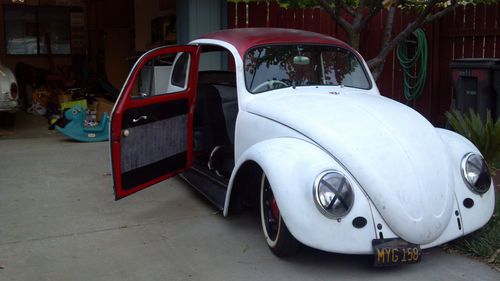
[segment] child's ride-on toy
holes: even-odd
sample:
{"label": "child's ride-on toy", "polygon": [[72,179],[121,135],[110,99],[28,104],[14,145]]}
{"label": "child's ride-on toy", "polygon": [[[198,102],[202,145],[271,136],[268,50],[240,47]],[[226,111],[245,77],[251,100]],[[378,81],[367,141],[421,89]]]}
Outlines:
{"label": "child's ride-on toy", "polygon": [[67,136],[78,141],[85,142],[95,142],[104,141],[108,140],[109,136],[109,118],[106,112],[103,113],[98,126],[94,127],[86,127],[85,122],[87,115],[86,110],[80,106],[76,105],[69,109],[64,112],[62,120],[60,120],[56,123],[55,127],[58,131]]}

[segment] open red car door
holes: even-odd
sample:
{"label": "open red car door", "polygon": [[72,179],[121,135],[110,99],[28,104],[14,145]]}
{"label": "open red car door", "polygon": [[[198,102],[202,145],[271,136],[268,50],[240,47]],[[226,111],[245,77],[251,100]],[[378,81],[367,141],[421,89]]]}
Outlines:
{"label": "open red car door", "polygon": [[154,184],[169,178],[189,168],[192,160],[192,130],[193,116],[192,112],[197,82],[197,74],[199,51],[198,46],[169,46],[151,50],[140,57],[131,71],[122,89],[111,116],[111,136],[110,140],[114,188],[116,200],[120,199]]}

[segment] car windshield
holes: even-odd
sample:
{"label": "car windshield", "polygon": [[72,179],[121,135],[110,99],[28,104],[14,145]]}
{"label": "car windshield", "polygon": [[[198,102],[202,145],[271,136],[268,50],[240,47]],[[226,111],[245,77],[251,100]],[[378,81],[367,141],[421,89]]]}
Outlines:
{"label": "car windshield", "polygon": [[351,52],[347,50],[336,46],[322,45],[269,45],[255,48],[248,51],[245,57],[245,78],[247,89],[252,93],[259,93],[279,88],[305,86],[322,86],[326,85],[343,86],[364,89],[369,89],[371,86],[362,65],[356,56]]}

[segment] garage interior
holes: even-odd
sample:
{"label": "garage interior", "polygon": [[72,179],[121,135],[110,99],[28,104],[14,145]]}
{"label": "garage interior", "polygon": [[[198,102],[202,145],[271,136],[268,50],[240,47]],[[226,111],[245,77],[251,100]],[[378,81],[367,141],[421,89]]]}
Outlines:
{"label": "garage interior", "polygon": [[217,0],[202,1],[158,0],[147,1],[133,0],[2,0],[0,7],[0,51],[0,63],[8,68],[15,74],[18,84],[21,107],[17,115],[17,121],[7,122],[0,122],[0,136],[12,136],[20,128],[36,122],[31,116],[26,117],[26,112],[36,116],[45,116],[51,125],[61,116],[63,110],[79,104],[87,109],[87,118],[91,124],[97,124],[104,111],[109,114],[129,71],[139,56],[149,49],[165,45],[184,44],[204,33],[226,27],[225,11],[227,1]]}

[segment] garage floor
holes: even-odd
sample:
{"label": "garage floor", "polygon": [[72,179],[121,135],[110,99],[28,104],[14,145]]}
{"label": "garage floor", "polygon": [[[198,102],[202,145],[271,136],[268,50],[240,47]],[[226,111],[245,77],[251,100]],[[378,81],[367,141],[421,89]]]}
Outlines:
{"label": "garage floor", "polygon": [[256,217],[250,213],[224,219],[206,200],[177,178],[169,180],[117,202],[113,198],[107,143],[79,143],[68,140],[56,132],[47,132],[44,119],[23,115],[16,121],[31,120],[30,126],[23,125],[7,130],[0,127],[0,169],[0,280],[69,280],[73,281],[154,280],[405,280],[500,280],[500,273],[480,262],[455,254],[447,254],[439,249],[427,250],[420,264],[383,269],[371,268],[371,257],[339,255],[304,249],[293,259],[281,260],[273,256],[266,246]]}

